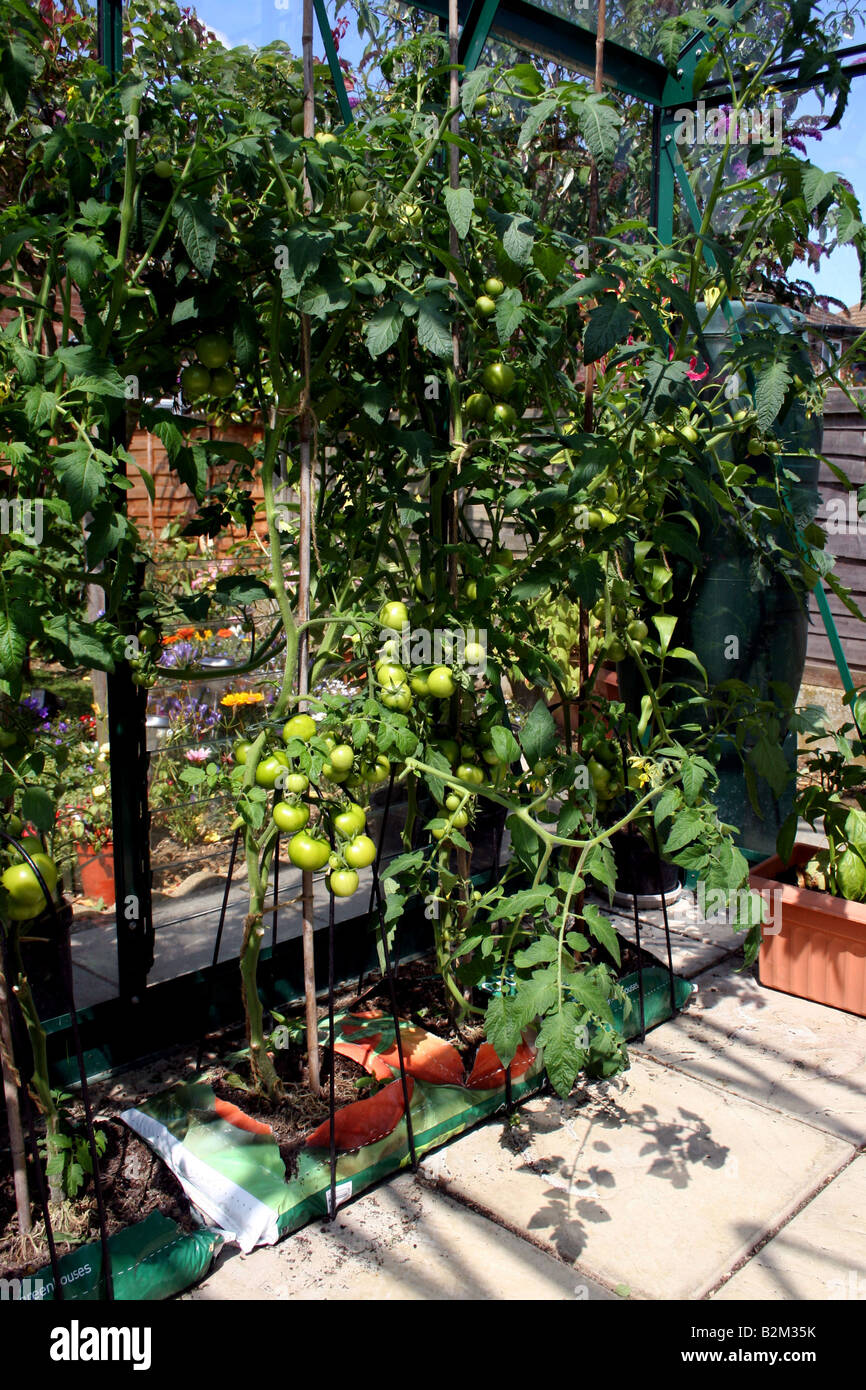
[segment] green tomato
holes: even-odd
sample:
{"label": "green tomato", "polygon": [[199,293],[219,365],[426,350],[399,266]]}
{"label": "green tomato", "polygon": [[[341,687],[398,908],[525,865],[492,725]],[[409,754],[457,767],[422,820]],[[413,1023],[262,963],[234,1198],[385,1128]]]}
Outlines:
{"label": "green tomato", "polygon": [[508,397],[514,390],[516,383],[516,377],[513,369],[508,363],[498,362],[487,365],[482,374],[482,381],[486,390],[493,395],[499,397]]}
{"label": "green tomato", "polygon": [[383,783],[388,780],[390,773],[390,761],[383,755],[378,755],[374,764],[370,768],[367,775],[367,779],[371,784],[376,785]]}
{"label": "green tomato", "polygon": [[410,678],[410,685],[413,692],[421,696],[430,696],[428,677],[421,673],[414,673]]}
{"label": "green tomato", "polygon": [[469,419],[480,422],[488,419],[492,410],[492,401],[486,393],[476,391],[468,396],[463,406],[464,412]]}
{"label": "green tomato", "polygon": [[[20,921],[29,920],[39,915],[47,906],[47,901],[35,873],[28,863],[23,862],[14,864],[5,870],[0,880],[9,898],[8,913],[12,920]],[[43,853],[34,853],[32,857],[42,874],[49,891],[53,894],[57,879],[56,865]]]}
{"label": "green tomato", "polygon": [[648,626],[642,620],[636,619],[628,624],[627,631],[629,638],[640,648],[646,640],[648,636]]}
{"label": "green tomato", "polygon": [[334,816],[333,824],[335,829],[342,837],[350,839],[364,831],[366,824],[366,815],[362,807],[351,801],[345,808]]}
{"label": "green tomato", "polygon": [[328,862],[331,851],[327,840],[312,836],[305,828],[296,834],[288,841],[288,853],[292,863],[303,870],[316,871],[322,869]]}
{"label": "green tomato", "polygon": [[443,699],[449,698],[455,693],[456,687],[451,671],[445,666],[433,667],[427,679],[430,694],[435,698]]}
{"label": "green tomato", "polygon": [[487,295],[494,299],[498,298],[504,291],[505,287],[502,280],[495,277],[486,279],[484,288]]}
{"label": "green tomato", "polygon": [[474,785],[479,785],[483,783],[484,779],[484,774],[481,768],[473,764],[466,763],[462,763],[457,767],[456,774],[459,779]]}
{"label": "green tomato", "polygon": [[220,368],[213,371],[211,381],[211,392],[217,399],[225,399],[232,395],[236,389],[237,381],[232,371],[226,368]]}
{"label": "green tomato", "polygon": [[386,708],[406,712],[411,708],[413,703],[411,690],[408,685],[393,689],[385,689],[382,694],[382,702]]}
{"label": "green tomato", "polygon": [[473,602],[477,600],[477,584],[475,580],[468,580],[464,586],[466,598]]}
{"label": "green tomato", "polygon": [[235,744],[233,752],[234,761],[239,765],[243,765],[246,763],[248,752],[252,745],[250,741],[246,740],[241,740]]}
{"label": "green tomato", "polygon": [[204,367],[212,371],[224,367],[231,357],[232,349],[229,340],[221,334],[204,334],[197,340],[195,349],[197,357]]}
{"label": "green tomato", "polygon": [[306,742],[316,734],[316,723],[309,714],[302,713],[291,717],[284,726],[282,733],[283,741],[287,743],[294,737]]}
{"label": "green tomato", "polygon": [[192,364],[185,367],[181,373],[181,385],[184,396],[191,401],[206,395],[210,392],[211,384],[211,375],[206,367],[198,364]]}
{"label": "green tomato", "polygon": [[171,179],[174,172],[172,164],[167,160],[161,159],[156,161],[153,171],[158,178],[165,180]]}
{"label": "green tomato", "polygon": [[306,792],[309,786],[309,779],[305,774],[294,772],[296,773],[288,773],[284,780],[284,789],[290,793],[299,794]]}
{"label": "green tomato", "polygon": [[747,443],[747,450],[750,456],[756,456],[762,455],[765,451],[765,447],[762,441],[752,436]]}
{"label": "green tomato", "polygon": [[447,810],[452,811],[458,810],[462,804],[464,798],[456,793],[450,793],[445,800],[445,806]]}
{"label": "green tomato", "polygon": [[345,744],[338,744],[330,753],[328,760],[333,768],[339,772],[347,772],[352,769],[354,762],[354,751],[350,745]]}
{"label": "green tomato", "polygon": [[493,550],[491,554],[491,560],[493,564],[508,570],[512,569],[515,562],[515,558],[512,552],[505,548],[500,547]]}
{"label": "green tomato", "polygon": [[451,825],[457,829],[463,829],[468,823],[469,817],[465,809],[453,813],[450,817]]}
{"label": "green tomato", "polygon": [[594,758],[590,758],[587,765],[591,780],[597,795],[604,797],[609,796],[611,776],[609,771]]}
{"label": "green tomato", "polygon": [[295,832],[304,828],[308,824],[310,814],[309,807],[301,803],[293,803],[281,801],[274,806],[272,814],[273,820],[280,830],[287,832]]}
{"label": "green tomato", "polygon": [[487,295],[480,295],[475,302],[475,307],[478,314],[484,318],[488,318],[495,314],[496,310],[496,305],[495,300]]}
{"label": "green tomato", "polygon": [[347,898],[353,895],[357,890],[359,882],[358,873],[353,869],[339,869],[331,872],[328,879],[328,886],[335,897]]}
{"label": "green tomato", "polygon": [[382,662],[376,666],[376,677],[379,685],[384,689],[396,689],[409,684],[405,669],[397,663]]}
{"label": "green tomato", "polygon": [[439,750],[452,766],[458,762],[460,754],[460,750],[456,741],[450,739],[446,739],[439,742]]}
{"label": "green tomato", "polygon": [[255,771],[255,780],[258,785],[270,790],[276,786],[278,779],[285,773],[285,766],[277,757],[270,755],[260,761]]}
{"label": "green tomato", "polygon": [[486,655],[484,647],[480,643],[474,642],[466,642],[464,653],[465,659],[468,665],[473,666],[479,666],[485,661]]}
{"label": "green tomato", "polygon": [[517,414],[513,408],[506,403],[499,403],[493,408],[492,423],[503,429],[511,429],[516,425],[518,418]]}
{"label": "green tomato", "polygon": [[347,864],[354,869],[366,868],[374,863],[377,852],[375,842],[367,834],[359,834],[345,848],[344,854]]}
{"label": "green tomato", "polygon": [[391,601],[385,603],[379,615],[382,626],[399,632],[404,624],[409,621],[409,612],[406,604],[401,601]]}
{"label": "green tomato", "polygon": [[349,196],[348,205],[351,212],[356,213],[362,212],[369,200],[369,192],[356,188]]}

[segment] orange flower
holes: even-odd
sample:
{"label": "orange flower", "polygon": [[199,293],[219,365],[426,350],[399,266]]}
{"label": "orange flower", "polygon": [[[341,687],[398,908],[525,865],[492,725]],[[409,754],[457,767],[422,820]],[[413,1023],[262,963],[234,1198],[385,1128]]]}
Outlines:
{"label": "orange flower", "polygon": [[226,628],[222,628],[217,630],[216,636],[220,638],[229,638],[234,636],[235,634],[233,629]]}

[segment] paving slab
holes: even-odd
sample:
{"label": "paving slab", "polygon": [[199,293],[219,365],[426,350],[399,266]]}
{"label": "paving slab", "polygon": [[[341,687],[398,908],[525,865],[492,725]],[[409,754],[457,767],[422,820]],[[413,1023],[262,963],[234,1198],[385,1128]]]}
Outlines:
{"label": "paving slab", "polygon": [[[668,929],[670,933],[673,968],[677,974],[690,979],[742,950],[742,937],[738,937],[726,923],[706,920],[700,913],[694,893],[684,891],[678,900],[668,907]],[[662,910],[644,909],[639,912],[641,946],[666,964],[667,960],[667,941]],[[605,899],[599,899],[596,904],[610,919],[618,932],[629,941],[636,942],[633,908],[611,907]]]}
{"label": "paving slab", "polygon": [[684,1013],[647,1035],[645,1053],[685,1073],[803,1120],[856,1145],[866,1142],[866,1019],[761,987],[753,972],[738,972],[730,961],[696,977],[697,990]]}
{"label": "paving slab", "polygon": [[277,1246],[259,1249],[244,1257],[226,1250],[209,1277],[185,1296],[191,1301],[290,1300],[434,1301],[485,1300],[580,1301],[616,1299],[615,1295],[541,1249],[404,1175],[340,1208],[335,1223],[310,1225]]}
{"label": "paving slab", "polygon": [[860,1156],[826,1187],[712,1297],[718,1301],[753,1300],[866,1301],[866,1156]]}
{"label": "paving slab", "polygon": [[512,1230],[525,1231],[585,1273],[610,1288],[625,1285],[639,1298],[679,1300],[700,1297],[711,1290],[766,1233],[772,1231],[852,1156],[852,1146],[829,1134],[637,1055],[629,1072],[606,1083],[590,1083],[567,1100],[537,1098],[521,1108],[514,1128],[495,1121],[468,1134],[423,1162],[422,1172],[443,1191],[486,1212]]}

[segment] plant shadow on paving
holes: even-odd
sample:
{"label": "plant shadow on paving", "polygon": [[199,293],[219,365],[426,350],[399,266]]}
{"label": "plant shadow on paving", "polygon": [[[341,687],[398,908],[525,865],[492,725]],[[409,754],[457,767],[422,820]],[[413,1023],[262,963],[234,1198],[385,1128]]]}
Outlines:
{"label": "plant shadow on paving", "polygon": [[[546,1233],[561,1256],[570,1261],[583,1252],[587,1239],[587,1226],[607,1223],[612,1219],[604,1200],[623,1180],[623,1170],[634,1169],[638,1182],[664,1181],[679,1191],[690,1186],[692,1170],[700,1165],[717,1172],[726,1168],[731,1149],[714,1141],[707,1123],[698,1115],[679,1106],[679,1120],[662,1120],[656,1107],[645,1102],[637,1110],[627,1109],[610,1095],[596,1098],[589,1091],[563,1102],[548,1101],[543,1112],[528,1110],[521,1115],[521,1124],[505,1129],[500,1139],[501,1147],[521,1160],[518,1170],[535,1175],[548,1184],[543,1201],[528,1221],[529,1230]],[[533,1156],[533,1137],[553,1133],[573,1136],[578,1150],[571,1156],[549,1154]],[[647,1137],[636,1155],[618,1153],[614,1133],[637,1131]],[[585,1134],[579,1139],[572,1128],[587,1105],[593,1108]],[[611,1168],[592,1158],[612,1154]],[[652,1187],[647,1183],[647,1203],[651,1202]]]}

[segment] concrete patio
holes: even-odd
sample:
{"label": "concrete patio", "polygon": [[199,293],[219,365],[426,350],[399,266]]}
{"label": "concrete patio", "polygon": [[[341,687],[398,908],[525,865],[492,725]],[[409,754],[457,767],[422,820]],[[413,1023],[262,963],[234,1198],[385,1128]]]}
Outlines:
{"label": "concrete patio", "polygon": [[[224,1250],[209,1277],[186,1296],[192,1299],[475,1300],[698,1299],[809,1300],[866,1299],[866,1067],[866,1020],[761,988],[752,971],[740,972],[739,941],[727,928],[700,921],[690,894],[670,910],[675,968],[697,986],[687,1011],[631,1046],[631,1070],[611,1081],[584,1084],[565,1101],[546,1096],[528,1102],[509,1125],[500,1117],[425,1158],[416,1177],[404,1174],[341,1208],[333,1225],[311,1225],[282,1243],[244,1256]],[[660,915],[648,914],[641,937],[659,955]],[[617,915],[617,928],[629,935],[629,919]]]}

